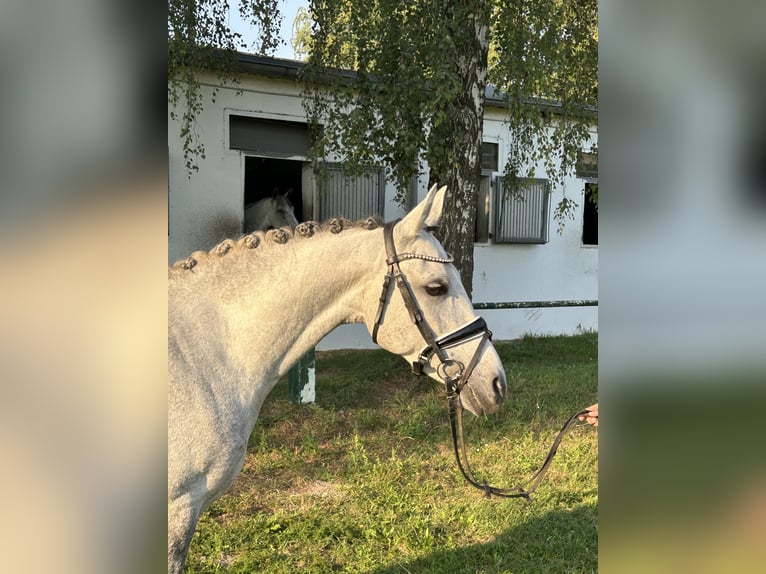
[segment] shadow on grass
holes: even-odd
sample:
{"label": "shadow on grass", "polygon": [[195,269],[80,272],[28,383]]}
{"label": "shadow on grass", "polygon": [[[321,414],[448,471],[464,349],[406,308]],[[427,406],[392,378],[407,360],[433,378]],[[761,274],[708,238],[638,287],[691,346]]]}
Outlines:
{"label": "shadow on grass", "polygon": [[493,540],[460,548],[439,549],[424,557],[368,571],[365,574],[418,574],[473,573],[492,574],[511,573],[515,574],[576,573],[598,572],[598,555],[597,506],[583,506],[570,511],[553,511],[501,533]]}
{"label": "shadow on grass", "polygon": [[[372,456],[387,458],[395,446],[400,457],[421,456],[425,453],[452,452],[446,396],[441,384],[428,378],[413,376],[401,358],[381,350],[371,351],[336,351],[317,354],[316,399],[315,405],[296,405],[291,403],[286,380],[277,385],[265,403],[250,441],[251,454],[295,454],[279,464],[300,476],[325,480],[334,472],[344,472],[349,437],[357,435]],[[497,345],[509,375],[509,394],[501,411],[487,417],[465,416],[465,437],[469,447],[525,435],[530,432],[539,433],[540,463],[560,426],[572,413],[594,402],[597,379],[596,362],[597,336],[585,336],[522,340]],[[299,464],[302,457],[308,465]]]}

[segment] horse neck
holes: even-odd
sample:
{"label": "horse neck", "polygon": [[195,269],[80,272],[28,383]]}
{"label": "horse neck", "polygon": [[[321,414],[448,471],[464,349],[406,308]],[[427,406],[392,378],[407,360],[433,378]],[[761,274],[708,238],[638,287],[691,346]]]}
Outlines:
{"label": "horse neck", "polygon": [[249,227],[252,231],[261,229],[265,229],[267,221],[272,212],[271,199],[264,199],[248,207],[246,213],[246,227]]}
{"label": "horse neck", "polygon": [[230,273],[221,274],[215,288],[226,296],[220,298],[220,312],[225,322],[230,339],[226,345],[233,360],[249,372],[262,372],[266,366],[278,376],[284,375],[296,361],[339,324],[363,322],[370,305],[371,282],[377,285],[385,271],[382,230],[349,229],[336,235],[325,230],[311,238],[296,238],[283,245],[263,245],[261,253],[242,253]]}

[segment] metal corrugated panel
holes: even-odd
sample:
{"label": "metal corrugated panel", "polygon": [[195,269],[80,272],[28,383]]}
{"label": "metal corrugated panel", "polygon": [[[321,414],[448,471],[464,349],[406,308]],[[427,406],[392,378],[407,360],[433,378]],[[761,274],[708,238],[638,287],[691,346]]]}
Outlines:
{"label": "metal corrugated panel", "polygon": [[494,239],[496,243],[548,243],[548,227],[550,196],[548,179],[520,179],[520,187],[519,194],[512,195],[504,192],[501,179],[497,180],[495,226],[495,235]]}
{"label": "metal corrugated panel", "polygon": [[373,216],[382,217],[383,211],[384,188],[383,171],[377,168],[371,168],[367,170],[360,176],[351,176],[346,174],[342,166],[327,166],[326,171],[326,176],[319,188],[319,213],[321,219],[328,219],[334,217],[344,217],[353,221]]}

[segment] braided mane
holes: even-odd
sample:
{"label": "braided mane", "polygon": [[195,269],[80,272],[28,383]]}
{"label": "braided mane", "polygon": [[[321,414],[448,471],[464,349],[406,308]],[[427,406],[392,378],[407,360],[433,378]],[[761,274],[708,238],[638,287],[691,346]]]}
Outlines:
{"label": "braided mane", "polygon": [[293,240],[304,240],[319,234],[338,234],[345,230],[352,229],[374,230],[382,227],[384,223],[381,218],[375,216],[353,222],[343,217],[333,218],[321,223],[311,221],[300,223],[294,230],[287,227],[265,231],[257,231],[241,236],[236,239],[225,239],[208,251],[196,251],[184,259],[179,260],[169,267],[169,275],[183,275],[190,271],[198,271],[211,262],[230,255],[248,252],[257,253],[264,249],[271,249],[287,243]]}

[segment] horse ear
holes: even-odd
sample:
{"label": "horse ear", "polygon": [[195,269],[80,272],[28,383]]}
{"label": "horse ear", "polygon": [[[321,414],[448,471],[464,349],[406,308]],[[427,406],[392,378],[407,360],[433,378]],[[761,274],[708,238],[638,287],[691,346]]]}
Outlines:
{"label": "horse ear", "polygon": [[277,187],[275,187],[272,192],[272,199],[276,199],[279,195],[279,188]]}
{"label": "horse ear", "polygon": [[293,190],[293,188],[291,187],[287,189],[287,191],[283,194],[286,198],[290,196]]}
{"label": "horse ear", "polygon": [[424,200],[405,216],[397,227],[406,235],[415,235],[425,228],[434,227],[438,226],[442,216],[445,195],[446,193],[446,185],[438,189],[435,184],[429,191]]}

